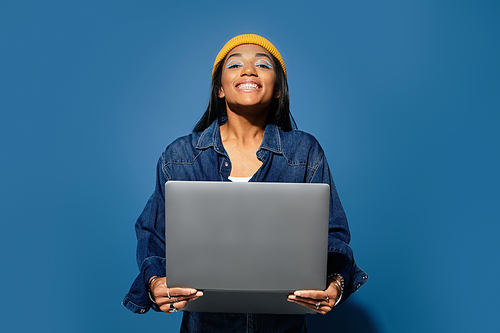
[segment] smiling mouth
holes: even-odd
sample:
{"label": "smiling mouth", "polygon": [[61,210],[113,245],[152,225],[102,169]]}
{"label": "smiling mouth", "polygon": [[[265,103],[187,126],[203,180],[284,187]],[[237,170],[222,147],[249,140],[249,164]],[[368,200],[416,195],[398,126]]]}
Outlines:
{"label": "smiling mouth", "polygon": [[247,90],[255,90],[259,89],[259,86],[257,84],[249,83],[238,84],[237,87],[238,89]]}

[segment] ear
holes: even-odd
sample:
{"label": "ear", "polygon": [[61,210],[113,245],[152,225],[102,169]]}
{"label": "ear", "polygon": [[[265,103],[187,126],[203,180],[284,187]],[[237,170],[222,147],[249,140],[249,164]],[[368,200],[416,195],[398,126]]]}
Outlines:
{"label": "ear", "polygon": [[218,97],[220,98],[224,98],[225,96],[224,92],[223,87],[221,87],[218,92]]}

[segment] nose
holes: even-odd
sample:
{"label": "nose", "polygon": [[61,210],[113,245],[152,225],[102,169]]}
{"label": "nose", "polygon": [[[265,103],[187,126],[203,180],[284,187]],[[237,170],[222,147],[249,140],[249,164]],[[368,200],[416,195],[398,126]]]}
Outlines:
{"label": "nose", "polygon": [[257,74],[256,67],[251,62],[247,62],[242,68],[241,72],[241,76],[258,76]]}

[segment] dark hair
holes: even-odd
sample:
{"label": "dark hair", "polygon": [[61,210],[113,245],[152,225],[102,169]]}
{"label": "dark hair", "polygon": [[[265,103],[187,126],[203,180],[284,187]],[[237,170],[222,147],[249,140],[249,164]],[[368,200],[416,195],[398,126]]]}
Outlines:
{"label": "dark hair", "polygon": [[[276,125],[285,131],[289,131],[298,128],[293,118],[289,109],[289,94],[287,80],[285,75],[281,66],[275,66],[276,79],[275,88],[280,91],[280,95],[272,101],[267,119],[267,123]],[[206,111],[194,127],[193,132],[200,132],[206,129],[217,119],[225,118],[227,115],[226,110],[226,106],[224,98],[219,98],[218,93],[221,88],[222,66],[219,64],[212,78],[210,98]],[[275,57],[271,55],[275,64],[279,64],[279,61]]]}

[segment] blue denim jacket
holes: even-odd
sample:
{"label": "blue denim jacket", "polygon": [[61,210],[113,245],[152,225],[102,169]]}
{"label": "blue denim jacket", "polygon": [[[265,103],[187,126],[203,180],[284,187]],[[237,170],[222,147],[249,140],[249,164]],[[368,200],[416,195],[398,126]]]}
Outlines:
{"label": "blue denim jacket", "polygon": [[[158,161],[155,191],[149,199],[135,226],[138,241],[137,250],[137,261],[140,273],[133,283],[122,304],[135,313],[145,313],[152,307],[155,311],[159,310],[149,299],[146,287],[147,283],[152,276],[165,276],[165,246],[164,183],[171,180],[208,181],[228,181],[231,168],[231,162],[223,146],[220,136],[219,123],[216,121],[203,132],[196,132],[177,139],[165,149]],[[256,156],[263,163],[258,171],[251,177],[250,182],[328,183],[331,189],[330,204],[328,255],[327,274],[338,273],[344,277],[345,287],[342,302],[367,281],[368,275],[356,266],[350,246],[350,234],[345,214],[339,199],[323,150],[315,138],[306,132],[295,130],[285,132],[276,126],[270,124],[266,126],[264,137]],[[305,315],[293,316],[197,313],[184,312],[181,331],[236,332],[250,328],[276,332],[305,332]]]}

